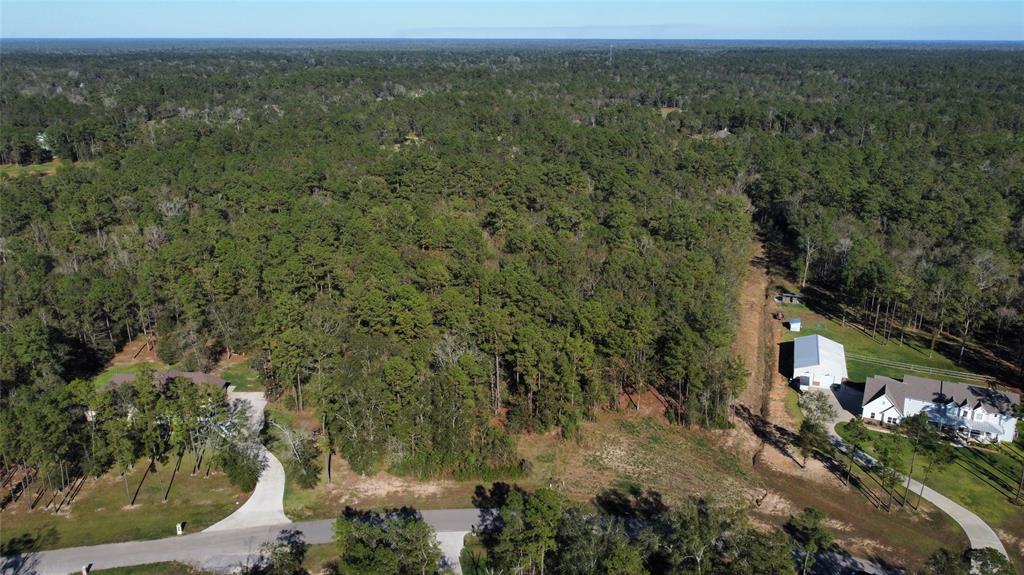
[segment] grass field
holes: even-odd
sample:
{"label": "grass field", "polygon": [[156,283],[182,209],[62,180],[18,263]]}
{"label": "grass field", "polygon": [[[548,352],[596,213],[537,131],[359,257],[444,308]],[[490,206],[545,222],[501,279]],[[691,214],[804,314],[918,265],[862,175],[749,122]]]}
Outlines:
{"label": "grass field", "polygon": [[[994,528],[1009,535],[1018,541],[1015,554],[1013,544],[1005,545],[1019,566],[1024,566],[1024,556],[1019,543],[1024,540],[1024,506],[1013,505],[1012,501],[1024,461],[1024,451],[1009,444],[1003,444],[996,449],[978,448],[959,448],[955,450],[956,460],[950,465],[927,476],[924,471],[928,461],[926,456],[918,455],[914,470],[913,477],[974,512]],[[903,438],[898,438],[904,447],[904,469],[910,468],[911,450]],[[872,431],[870,435],[873,442],[882,436],[882,432]],[[874,453],[874,444],[869,444],[863,448],[869,453]],[[836,431],[843,435],[846,424],[839,424]]]}
{"label": "grass field", "polygon": [[887,343],[882,339],[862,330],[849,321],[844,327],[841,323],[813,311],[805,305],[784,303],[781,307],[787,319],[798,317],[802,320],[801,332],[786,332],[783,341],[790,342],[797,337],[818,334],[843,344],[847,357],[847,367],[851,381],[864,382],[869,376],[882,375],[897,378],[910,374],[941,379],[952,379],[952,376],[938,376],[926,370],[920,371],[887,366],[851,358],[850,355],[859,355],[886,361],[910,364],[924,368],[933,368],[970,374],[970,372],[956,365],[954,361],[936,352],[929,357],[929,342],[922,336],[905,337],[904,344],[900,345],[898,331],[893,330],[894,337]]}
{"label": "grass field", "polygon": [[70,508],[57,514],[47,509],[28,510],[28,501],[24,496],[0,512],[0,544],[25,535],[33,538],[40,549],[45,549],[174,536],[176,522],[185,521],[187,532],[197,532],[227,516],[247,499],[247,495],[230,484],[225,475],[215,471],[205,478],[205,471],[191,478],[190,473],[194,460],[186,455],[171,484],[168,502],[161,501],[171,479],[175,460],[157,466],[156,473],[145,474],[146,462],[141,460],[129,475],[129,492],[139,489],[136,504],[129,508],[123,480],[113,471],[99,478],[89,478]]}
{"label": "grass field", "polygon": [[334,543],[309,545],[303,563],[303,567],[310,573],[320,573],[324,563],[337,560],[338,556],[338,550]]}
{"label": "grass field", "polygon": [[255,391],[263,391],[264,387],[255,369],[253,369],[249,362],[245,362],[232,365],[213,372],[226,380],[236,387],[236,391],[244,392]]}
{"label": "grass field", "polygon": [[794,428],[798,429],[804,419],[803,413],[799,403],[801,395],[798,391],[791,386],[787,386],[786,392],[785,403],[786,410],[793,419]]}
{"label": "grass field", "polygon": [[[697,431],[683,431],[654,415],[627,410],[619,413],[601,413],[595,421],[586,423],[578,439],[565,440],[554,434],[519,436],[519,452],[530,464],[530,472],[524,477],[504,480],[529,488],[552,486],[574,500],[586,501],[602,490],[622,483],[639,484],[659,492],[669,501],[677,501],[695,493],[734,502],[744,498],[749,484],[755,481],[732,453],[717,446],[713,434]],[[347,506],[373,509],[409,505],[420,509],[471,507],[473,493],[478,485],[490,486],[490,481],[460,481],[449,479],[419,480],[382,473],[365,477],[353,471],[341,457],[334,457],[332,467],[332,483],[327,484],[324,476],[314,489],[302,489],[289,480],[285,495],[285,512],[294,520],[335,517]],[[270,412],[283,423],[299,427],[303,424],[274,409]]]}
{"label": "grass field", "polygon": [[199,575],[207,573],[187,565],[176,562],[162,562],[152,564],[106,569],[93,571],[92,573],[101,573],[105,575]]}
{"label": "grass field", "polygon": [[146,368],[156,371],[168,369],[165,363],[142,362],[140,363],[125,365],[113,365],[109,367],[101,373],[94,379],[94,384],[98,390],[108,383],[115,374],[126,373],[132,373],[136,374]]}

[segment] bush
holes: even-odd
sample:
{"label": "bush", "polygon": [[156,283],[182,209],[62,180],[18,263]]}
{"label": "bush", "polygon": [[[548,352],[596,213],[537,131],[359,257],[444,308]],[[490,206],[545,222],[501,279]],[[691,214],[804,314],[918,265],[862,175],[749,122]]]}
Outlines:
{"label": "bush", "polygon": [[217,454],[215,459],[217,466],[225,472],[232,484],[244,491],[250,491],[254,489],[266,465],[266,459],[262,452],[253,448],[245,448],[238,446],[232,445]]}

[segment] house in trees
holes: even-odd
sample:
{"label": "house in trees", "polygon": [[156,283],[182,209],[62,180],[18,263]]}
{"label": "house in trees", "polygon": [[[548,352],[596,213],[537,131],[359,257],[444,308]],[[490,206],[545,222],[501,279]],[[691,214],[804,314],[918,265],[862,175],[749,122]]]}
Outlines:
{"label": "house in trees", "polygon": [[[172,381],[179,378],[187,379],[197,384],[202,384],[209,385],[224,390],[228,388],[228,382],[224,379],[215,375],[199,372],[189,372],[173,370],[153,373],[154,383],[163,391],[167,389]],[[133,382],[137,374],[133,373],[119,373],[113,375],[108,385],[117,385]]]}
{"label": "house in trees", "polygon": [[1013,408],[1020,403],[1020,396],[1012,392],[1004,392],[981,386],[929,379],[906,374],[901,381],[882,376],[875,376],[867,379],[862,405],[862,418],[883,425],[896,425],[906,418],[925,412],[936,426],[943,430],[957,433],[973,439],[995,442],[1011,441],[1015,438],[1017,419],[1013,414]]}
{"label": "house in trees", "polygon": [[828,388],[833,385],[842,383],[849,377],[846,366],[844,346],[819,334],[795,338],[794,342],[793,365],[792,379],[796,381],[801,391],[813,388]]}

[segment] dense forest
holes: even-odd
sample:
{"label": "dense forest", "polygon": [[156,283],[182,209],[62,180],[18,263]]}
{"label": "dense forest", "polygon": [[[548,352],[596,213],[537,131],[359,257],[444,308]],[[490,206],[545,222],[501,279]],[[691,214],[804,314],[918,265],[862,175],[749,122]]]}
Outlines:
{"label": "dense forest", "polygon": [[[615,52],[577,48],[444,48],[429,49],[285,49],[6,54],[0,73],[0,162],[25,164],[59,158],[65,164],[52,175],[0,177],[0,331],[0,450],[5,462],[96,473],[115,464],[115,451],[89,449],[97,430],[84,414],[111,399],[74,380],[92,377],[127,341],[151,333],[165,363],[206,371],[225,350],[249,353],[272,395],[320,415],[328,443],[361,472],[388,467],[410,473],[514,476],[520,465],[513,434],[557,429],[568,438],[596,411],[653,388],[680,425],[727,426],[727,407],[746,371],[732,352],[738,292],[757,230],[781,244],[798,284],[812,282],[866,314],[931,330],[936,336],[987,341],[990,350],[1019,365],[1024,349],[1021,272],[1024,261],[1024,55],[1020,51],[767,49],[695,50],[635,47]],[[141,430],[124,449],[147,453]],[[58,452],[46,448],[48,436],[69,439]],[[59,404],[62,417],[32,417]]]}

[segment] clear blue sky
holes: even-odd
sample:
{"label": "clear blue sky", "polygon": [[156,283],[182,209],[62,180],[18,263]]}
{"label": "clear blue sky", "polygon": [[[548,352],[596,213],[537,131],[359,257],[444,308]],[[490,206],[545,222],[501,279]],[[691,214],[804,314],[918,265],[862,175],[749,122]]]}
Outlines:
{"label": "clear blue sky", "polygon": [[337,1],[281,0],[0,0],[0,36],[7,38],[389,38],[555,38],[903,40],[1024,40],[1024,0],[716,0],[611,1],[577,0],[544,1],[470,0],[439,2],[420,0]]}

